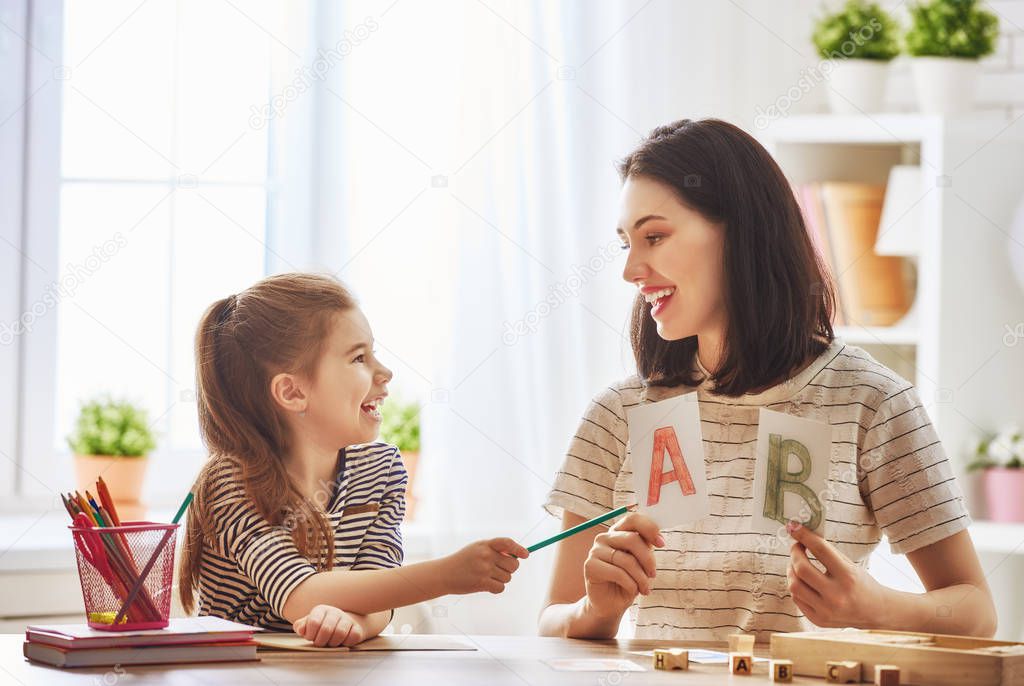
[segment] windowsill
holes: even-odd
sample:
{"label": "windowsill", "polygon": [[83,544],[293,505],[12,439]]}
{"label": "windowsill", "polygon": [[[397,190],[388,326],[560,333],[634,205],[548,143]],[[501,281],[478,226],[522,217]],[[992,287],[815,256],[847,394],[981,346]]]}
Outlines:
{"label": "windowsill", "polygon": [[[0,574],[7,573],[37,571],[63,571],[76,569],[76,563],[67,514],[61,511],[51,510],[44,513],[0,513]],[[420,523],[403,524],[403,538],[406,562],[413,562],[425,559],[431,555],[431,536],[429,530]],[[152,521],[169,522],[174,514],[174,510],[155,509],[148,512],[146,519]]]}

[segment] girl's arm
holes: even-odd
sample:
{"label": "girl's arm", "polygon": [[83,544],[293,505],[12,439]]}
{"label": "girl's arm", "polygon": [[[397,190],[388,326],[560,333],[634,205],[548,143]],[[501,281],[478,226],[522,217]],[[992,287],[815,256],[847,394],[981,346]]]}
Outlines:
{"label": "girl's arm", "polygon": [[283,606],[282,617],[292,623],[307,615],[315,605],[329,605],[351,613],[367,615],[421,602],[449,594],[464,594],[482,591],[501,593],[519,564],[518,558],[526,558],[529,554],[525,548],[507,537],[472,543],[454,554],[442,558],[390,569],[364,570],[335,570],[319,572],[306,578],[290,593]]}
{"label": "girl's arm", "polygon": [[[854,564],[833,546],[816,534],[801,526],[789,526],[796,543],[792,547],[788,575],[794,602],[815,625],[822,627],[851,627],[911,631],[991,637],[996,630],[996,615],[993,600],[968,532],[963,531],[906,554],[927,590],[923,593],[902,592],[884,586],[875,581],[865,569]],[[822,571],[809,561],[807,550],[826,568]]]}

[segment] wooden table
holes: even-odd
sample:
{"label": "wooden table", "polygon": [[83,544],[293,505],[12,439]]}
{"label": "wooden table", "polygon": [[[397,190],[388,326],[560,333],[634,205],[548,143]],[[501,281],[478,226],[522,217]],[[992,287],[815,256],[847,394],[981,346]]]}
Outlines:
{"label": "wooden table", "polygon": [[[261,662],[206,665],[136,666],[66,670],[30,663],[22,656],[23,635],[0,635],[0,683],[24,686],[78,684],[101,686],[212,686],[231,684],[282,686],[293,684],[416,686],[543,686],[550,685],[627,686],[652,683],[708,685],[725,683],[752,684],[770,682],[767,662],[755,664],[753,676],[730,676],[727,665],[704,665],[692,663],[689,671],[654,671],[649,657],[634,655],[629,651],[647,651],[657,647],[682,647],[727,650],[723,644],[638,640],[591,641],[521,636],[459,636],[476,647],[477,651],[415,652],[348,652],[326,655],[319,653],[261,653]],[[644,672],[578,672],[556,671],[543,661],[560,658],[626,658],[645,668]],[[825,683],[820,679],[795,677],[794,683]],[[755,654],[767,657],[767,645],[757,645]]]}

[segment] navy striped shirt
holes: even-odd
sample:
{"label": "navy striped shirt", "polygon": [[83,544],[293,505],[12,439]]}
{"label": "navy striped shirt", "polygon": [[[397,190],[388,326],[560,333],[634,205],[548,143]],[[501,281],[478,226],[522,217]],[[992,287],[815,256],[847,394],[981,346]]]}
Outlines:
{"label": "navy striped shirt", "polygon": [[[198,593],[198,614],[210,615],[276,630],[291,631],[291,625],[282,617],[282,610],[292,590],[317,571],[314,561],[298,553],[290,532],[296,524],[287,520],[275,527],[262,517],[244,490],[240,464],[235,458],[219,457],[210,461],[209,497],[217,540],[204,542]],[[403,556],[400,524],[404,516],[407,475],[397,448],[382,442],[348,447],[339,454],[339,468],[335,479],[314,496],[314,502],[323,508],[334,532],[334,569],[357,570],[392,568],[402,565]]]}

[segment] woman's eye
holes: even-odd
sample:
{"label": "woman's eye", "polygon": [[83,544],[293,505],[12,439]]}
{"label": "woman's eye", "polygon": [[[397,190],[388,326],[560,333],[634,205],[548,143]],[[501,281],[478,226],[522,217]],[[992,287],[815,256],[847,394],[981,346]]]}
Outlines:
{"label": "woman's eye", "polygon": [[649,234],[645,236],[645,240],[647,240],[649,244],[653,245],[660,241],[664,236],[660,234]]}

